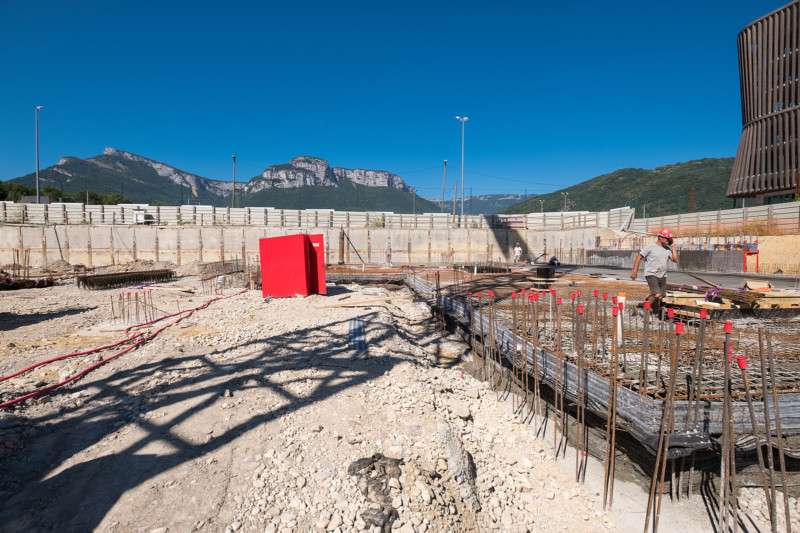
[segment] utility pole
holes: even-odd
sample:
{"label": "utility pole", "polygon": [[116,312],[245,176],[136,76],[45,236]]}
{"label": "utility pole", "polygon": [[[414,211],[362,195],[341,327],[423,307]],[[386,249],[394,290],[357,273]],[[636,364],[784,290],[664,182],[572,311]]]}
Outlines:
{"label": "utility pole", "polygon": [[456,181],[454,194],[453,213],[454,218],[456,214],[457,196],[458,198],[457,190],[458,192],[458,181]]}
{"label": "utility pole", "polygon": [[446,175],[447,161],[445,158],[444,163],[444,167],[443,180],[442,199],[441,210],[442,214],[443,212],[445,197],[445,187]]}
{"label": "utility pole", "polygon": [[235,180],[236,160],[236,155],[232,155],[233,163],[233,184],[232,203],[232,207],[235,207],[235,202],[236,184]]}

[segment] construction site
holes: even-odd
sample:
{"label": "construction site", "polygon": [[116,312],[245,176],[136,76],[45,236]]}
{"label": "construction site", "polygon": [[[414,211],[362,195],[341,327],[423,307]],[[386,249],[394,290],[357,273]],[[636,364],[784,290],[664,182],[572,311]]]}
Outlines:
{"label": "construction site", "polygon": [[[436,230],[432,214],[427,228],[379,228],[347,218],[348,226],[296,227],[281,214],[281,227],[231,226],[47,225],[8,223],[1,226],[0,458],[5,473],[0,491],[9,505],[1,512],[8,531],[536,531],[540,530],[785,531],[797,528],[800,463],[800,288],[797,276],[756,273],[745,253],[770,253],[770,246],[790,247],[794,236],[723,235],[679,236],[679,262],[668,276],[667,294],[658,313],[649,308],[647,283],[630,280],[630,261],[653,237],[579,221],[574,228],[514,227],[492,220],[479,229],[460,219]],[[516,261],[511,248],[520,240],[526,253]]]}

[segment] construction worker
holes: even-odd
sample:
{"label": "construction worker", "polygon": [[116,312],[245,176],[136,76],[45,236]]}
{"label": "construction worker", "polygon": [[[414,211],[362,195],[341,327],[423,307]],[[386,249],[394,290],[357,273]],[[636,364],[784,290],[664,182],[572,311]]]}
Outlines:
{"label": "construction worker", "polygon": [[636,257],[631,275],[632,280],[636,279],[640,261],[644,258],[644,268],[645,278],[648,284],[650,292],[648,300],[654,313],[658,313],[661,301],[666,294],[666,277],[668,261],[678,263],[678,255],[674,243],[674,234],[667,228],[662,228],[657,235],[657,242],[644,247]]}
{"label": "construction worker", "polygon": [[522,249],[519,242],[517,242],[515,247],[513,251],[514,253],[514,261],[515,265],[519,265],[520,259],[521,259]]}

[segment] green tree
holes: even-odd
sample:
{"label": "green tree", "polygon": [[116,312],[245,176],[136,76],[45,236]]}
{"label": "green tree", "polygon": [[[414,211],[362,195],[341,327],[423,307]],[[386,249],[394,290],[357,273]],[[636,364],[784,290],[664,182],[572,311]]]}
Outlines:
{"label": "green tree", "polygon": [[61,191],[58,187],[51,185],[44,185],[40,190],[40,196],[47,196],[55,200],[57,200],[62,197]]}
{"label": "green tree", "polygon": [[35,189],[28,188],[18,183],[12,182],[0,182],[0,201],[9,201],[18,202],[23,196],[30,195],[35,195]]}

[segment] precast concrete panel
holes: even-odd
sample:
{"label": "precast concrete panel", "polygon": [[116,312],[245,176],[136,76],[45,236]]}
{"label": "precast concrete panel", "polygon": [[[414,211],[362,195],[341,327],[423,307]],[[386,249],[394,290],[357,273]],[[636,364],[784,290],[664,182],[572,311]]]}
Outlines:
{"label": "precast concrete panel", "polygon": [[430,230],[431,248],[431,262],[435,264],[445,263],[449,262],[450,252],[450,241],[451,229],[434,229]]}
{"label": "precast concrete panel", "polygon": [[155,260],[156,236],[157,228],[148,226],[148,227],[139,226],[135,229],[136,241],[136,257],[140,260]]}
{"label": "precast concrete panel", "polygon": [[10,264],[14,262],[14,250],[19,248],[19,243],[21,227],[0,225],[0,264]]}
{"label": "precast concrete panel", "polygon": [[179,237],[178,236],[181,229],[177,228],[159,227],[161,228],[157,228],[159,257],[159,261],[171,261],[179,265],[184,263],[178,261],[177,245]]}
{"label": "precast concrete panel", "polygon": [[[198,226],[181,226],[177,231],[180,246],[179,248],[181,266],[195,261],[203,261],[207,260],[204,253],[201,254],[201,243],[202,229]],[[179,244],[176,239],[176,246]]]}
{"label": "precast concrete panel", "polygon": [[[367,262],[368,238],[368,230],[363,228],[351,228],[345,231],[349,238],[349,242],[345,241],[345,257],[350,259],[345,259],[346,262],[360,264],[362,261]],[[337,244],[338,242],[338,234],[337,236]],[[371,240],[371,235],[369,237]]]}
{"label": "precast concrete panel", "polygon": [[239,227],[225,227],[222,234],[224,249],[224,259],[233,258],[241,258],[242,250],[243,232],[243,228]]}
{"label": "precast concrete panel", "polygon": [[88,254],[89,226],[79,226],[71,225],[65,226],[66,232],[66,236],[65,240],[69,242],[69,257],[68,261],[72,264],[88,264],[89,260]]}
{"label": "precast concrete panel", "polygon": [[260,207],[251,207],[250,210],[250,226],[265,226],[265,218],[266,208]]}
{"label": "precast concrete panel", "polygon": [[107,228],[112,232],[115,263],[120,264],[130,262],[136,260],[136,250],[134,245],[136,237],[136,227],[114,225]]}
{"label": "precast concrete panel", "polygon": [[487,259],[492,262],[496,262],[503,259],[503,247],[506,241],[505,234],[505,230],[499,229],[486,229],[486,245],[489,251],[489,255]]}
{"label": "precast concrete panel", "polygon": [[428,230],[417,230],[410,233],[409,237],[411,244],[412,256],[410,260],[412,264],[426,264],[428,261],[428,254],[429,234]]}
{"label": "precast concrete panel", "polygon": [[[57,230],[57,226],[46,226],[41,229],[41,234],[44,240],[36,251],[31,253],[32,261],[34,256],[38,256],[38,264],[45,266],[46,265],[63,258],[63,230],[60,235]],[[42,245],[47,246],[43,251]]]}
{"label": "precast concrete panel", "polygon": [[223,236],[222,228],[216,227],[205,226],[201,228],[203,247],[203,262],[218,261],[224,259],[220,254]]}
{"label": "precast concrete panel", "polygon": [[[390,246],[395,246],[392,243],[392,231],[385,228],[372,228],[370,231],[370,242],[371,246],[370,255],[370,262],[382,264],[389,262],[390,252]],[[338,229],[334,229],[329,230],[331,261],[335,263],[338,261]]]}
{"label": "precast concrete panel", "polygon": [[159,216],[161,224],[173,224],[177,223],[179,209],[175,206],[162,206],[159,210]]}
{"label": "precast concrete panel", "polygon": [[41,227],[34,227],[28,226],[21,228],[22,232],[22,249],[25,250],[30,249],[31,253],[30,260],[32,265],[41,265],[41,256],[40,252],[42,240],[42,234]]}
{"label": "precast concrete panel", "polygon": [[244,230],[244,240],[246,253],[251,254],[259,254],[259,239],[265,238],[266,232],[263,227],[255,228],[251,227]]}

